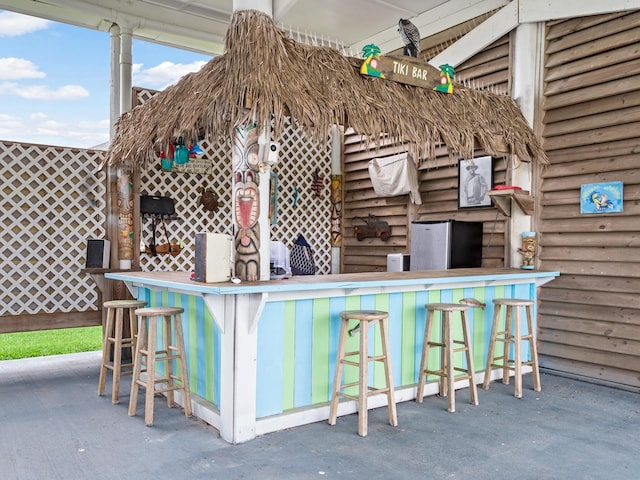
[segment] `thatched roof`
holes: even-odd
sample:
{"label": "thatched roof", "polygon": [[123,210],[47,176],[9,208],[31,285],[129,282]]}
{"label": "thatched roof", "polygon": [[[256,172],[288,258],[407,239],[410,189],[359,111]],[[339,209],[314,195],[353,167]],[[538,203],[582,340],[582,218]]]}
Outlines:
{"label": "thatched roof", "polygon": [[234,13],[225,40],[225,53],[211,60],[197,72],[189,74],[151,99],[121,116],[116,127],[116,134],[106,158],[106,164],[131,170],[157,162],[157,154],[176,137],[195,138],[203,134],[213,140],[232,135],[234,126],[254,121],[263,125],[273,118],[273,136],[277,138],[283,130],[286,114],[306,132],[319,140],[326,139],[333,124],[351,127],[359,134],[371,137],[374,142],[383,134],[410,143],[421,158],[431,158],[439,144],[445,144],[452,156],[471,158],[478,143],[487,154],[515,153],[524,161],[535,159],[546,162],[544,151],[515,103],[510,97],[456,86],[453,95],[360,75],[359,70],[362,60],[345,56],[333,49],[300,44],[287,37],[274,23],[271,17],[253,10],[239,10]]}

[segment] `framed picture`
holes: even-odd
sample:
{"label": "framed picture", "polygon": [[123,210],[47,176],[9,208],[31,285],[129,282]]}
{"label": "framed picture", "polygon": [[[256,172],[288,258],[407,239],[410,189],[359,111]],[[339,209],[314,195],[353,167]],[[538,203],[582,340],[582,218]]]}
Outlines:
{"label": "framed picture", "polygon": [[458,169],[458,208],[465,208],[488,207],[492,204],[491,199],[486,193],[493,188],[493,159],[490,155],[471,159],[463,159],[459,160]]}
{"label": "framed picture", "polygon": [[623,213],[623,182],[618,181],[612,182],[585,184],[581,185],[580,212],[582,214]]}

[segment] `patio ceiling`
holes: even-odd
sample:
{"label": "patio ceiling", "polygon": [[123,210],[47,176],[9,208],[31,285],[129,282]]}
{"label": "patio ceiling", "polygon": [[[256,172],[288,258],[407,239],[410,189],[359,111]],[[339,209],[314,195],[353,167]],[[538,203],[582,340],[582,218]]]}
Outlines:
{"label": "patio ceiling", "polygon": [[[423,39],[477,17],[500,10],[500,15],[492,15],[467,35],[468,40],[458,47],[463,52],[447,51],[448,63],[457,63],[511,30],[521,23],[588,15],[640,8],[640,0],[592,0],[588,2],[557,0],[426,0],[272,0],[274,21],[282,28],[304,34],[308,33],[351,50],[351,55],[357,55],[366,43],[376,43],[384,54],[402,48],[402,43],[397,31],[397,23],[400,18],[410,18],[418,28]],[[223,53],[224,39],[231,17],[235,0],[0,0],[0,9],[11,11],[107,32],[114,23],[132,29],[136,38],[213,55]],[[267,2],[267,0],[242,0],[241,4],[249,6]]]}
{"label": "patio ceiling", "polygon": [[[222,52],[224,39],[233,9],[233,0],[139,0],[133,1],[115,0],[0,0],[0,9],[12,11],[107,32],[112,24],[127,25],[133,28],[135,37],[159,43],[178,46],[214,55]],[[464,7],[476,3],[505,4],[507,0],[492,1],[488,2],[447,0],[273,0],[273,18],[281,27],[304,33],[308,32],[345,46],[351,46],[387,30],[392,30],[397,49],[402,46],[396,27],[399,18],[414,18],[447,3],[459,4],[456,8]],[[245,1],[248,6],[255,2]]]}

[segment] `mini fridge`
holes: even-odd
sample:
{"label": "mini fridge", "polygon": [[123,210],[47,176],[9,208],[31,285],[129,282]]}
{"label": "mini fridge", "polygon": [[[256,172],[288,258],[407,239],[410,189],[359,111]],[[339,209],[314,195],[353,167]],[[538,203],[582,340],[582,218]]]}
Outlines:
{"label": "mini fridge", "polygon": [[482,244],[483,222],[468,222],[452,220],[434,221],[412,222],[411,227],[411,237],[410,270],[440,270],[456,268],[467,268],[480,267],[482,262]]}

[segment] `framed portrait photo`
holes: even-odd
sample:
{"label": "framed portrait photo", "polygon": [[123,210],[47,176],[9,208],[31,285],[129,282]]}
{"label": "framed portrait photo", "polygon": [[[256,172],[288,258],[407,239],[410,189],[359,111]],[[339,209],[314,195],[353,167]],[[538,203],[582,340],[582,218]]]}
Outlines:
{"label": "framed portrait photo", "polygon": [[459,160],[458,169],[458,208],[465,208],[488,207],[492,205],[491,199],[486,193],[493,188],[493,159],[490,155],[471,159],[463,159]]}

